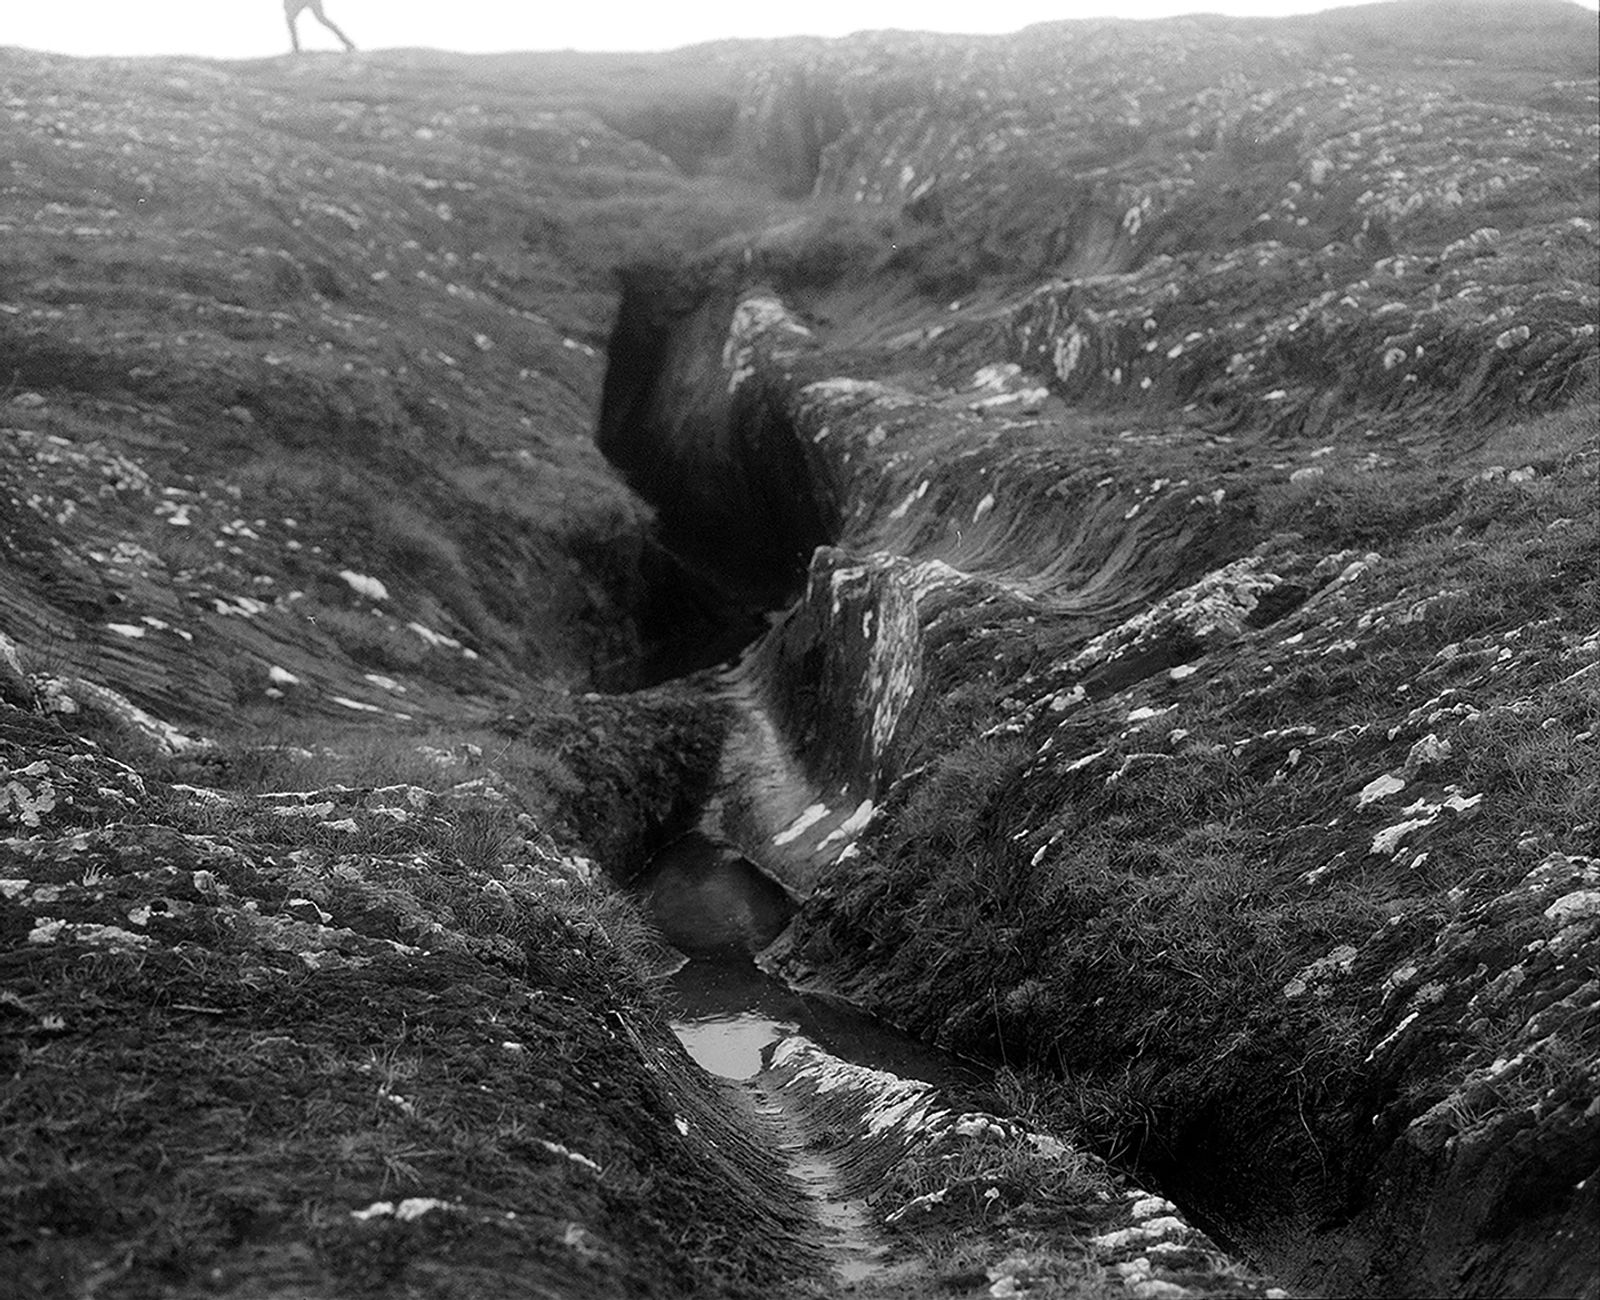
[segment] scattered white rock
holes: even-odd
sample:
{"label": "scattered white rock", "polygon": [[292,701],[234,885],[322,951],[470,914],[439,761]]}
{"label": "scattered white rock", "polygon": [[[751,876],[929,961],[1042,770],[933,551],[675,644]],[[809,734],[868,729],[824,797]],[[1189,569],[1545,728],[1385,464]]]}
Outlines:
{"label": "scattered white rock", "polygon": [[1357,798],[1357,807],[1364,807],[1368,804],[1387,797],[1406,788],[1406,781],[1397,775],[1388,773],[1373,779],[1362,789]]}
{"label": "scattered white rock", "polygon": [[407,623],[406,627],[430,646],[449,648],[459,651],[463,657],[471,660],[480,657],[477,652],[465,647],[459,640],[442,633],[437,632],[420,623],[414,621]]}
{"label": "scattered white rock", "polygon": [[[55,810],[57,801],[55,788],[50,776],[48,764],[41,760],[9,774],[10,778],[0,789],[0,813],[13,808],[16,819],[25,827],[34,828],[40,827],[42,815]],[[38,778],[38,783],[30,788],[17,778],[23,777]]]}
{"label": "scattered white rock", "polygon": [[34,925],[27,937],[27,943],[38,945],[50,944],[62,940],[113,947],[132,948],[148,946],[151,941],[148,936],[134,933],[120,927],[90,923],[74,923],[59,919],[42,916],[35,919]]}
{"label": "scattered white rock", "polygon": [[1405,767],[1414,771],[1426,765],[1442,762],[1450,757],[1452,750],[1450,742],[1430,733],[1414,743],[1408,752]]}
{"label": "scattered white rock", "polygon": [[773,837],[772,842],[775,846],[785,845],[797,839],[813,826],[828,816],[831,810],[823,803],[814,803],[802,811],[790,826]]}
{"label": "scattered white rock", "polygon": [[358,594],[374,601],[385,601],[389,595],[386,585],[379,579],[346,569],[339,572],[339,576]]}
{"label": "scattered white rock", "polygon": [[1288,998],[1301,997],[1312,987],[1329,979],[1349,973],[1358,955],[1357,949],[1348,943],[1336,947],[1322,957],[1310,963],[1283,987],[1283,995]]}
{"label": "scattered white rock", "polygon": [[871,799],[861,801],[857,808],[826,836],[817,846],[819,852],[840,841],[851,839],[869,823],[876,809]]}
{"label": "scattered white rock", "polygon": [[361,702],[342,696],[329,696],[331,701],[344,707],[356,711],[378,713],[385,712],[381,707]]}
{"label": "scattered white rock", "polygon": [[1561,927],[1583,920],[1600,917],[1600,890],[1577,890],[1564,895],[1549,906],[1542,915]]}
{"label": "scattered white rock", "polygon": [[397,1203],[385,1201],[375,1202],[362,1210],[351,1211],[351,1217],[361,1221],[390,1217],[400,1221],[411,1221],[438,1210],[447,1210],[456,1208],[452,1203],[438,1198],[408,1198]]}
{"label": "scattered white rock", "polygon": [[600,1165],[589,1157],[573,1151],[562,1144],[544,1139],[534,1139],[538,1144],[551,1153],[565,1158],[597,1175],[603,1172]]}

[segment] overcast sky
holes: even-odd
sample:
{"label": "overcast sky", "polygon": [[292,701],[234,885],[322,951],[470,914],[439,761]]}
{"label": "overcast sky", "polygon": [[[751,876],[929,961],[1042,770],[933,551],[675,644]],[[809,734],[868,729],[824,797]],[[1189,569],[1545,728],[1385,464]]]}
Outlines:
{"label": "overcast sky", "polygon": [[[406,0],[324,0],[327,14],[361,47],[427,46],[473,52],[529,49],[658,50],[719,38],[812,34],[833,36],[875,27],[967,32],[1002,32],[1053,19],[1099,16],[1151,18],[1196,11],[1271,16],[1337,7],[1328,0],[959,0],[813,0],[797,5],[761,0]],[[288,49],[281,0],[0,0],[0,44],[84,55],[184,53],[227,58],[267,56]],[[337,41],[306,13],[300,17],[301,38],[308,48],[337,48]],[[1600,0],[1578,0],[1592,10]]]}

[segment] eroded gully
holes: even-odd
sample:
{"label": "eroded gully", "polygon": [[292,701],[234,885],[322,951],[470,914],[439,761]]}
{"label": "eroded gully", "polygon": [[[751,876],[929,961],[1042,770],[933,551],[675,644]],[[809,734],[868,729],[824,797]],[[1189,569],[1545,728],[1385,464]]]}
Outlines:
{"label": "eroded gully", "polygon": [[773,1062],[786,1045],[822,1053],[896,1080],[913,1079],[938,1087],[970,1087],[982,1081],[981,1072],[836,1000],[802,993],[763,971],[751,955],[781,934],[794,908],[785,891],[741,855],[696,831],[662,849],[634,886],[662,933],[685,957],[669,981],[673,1029],[692,1058],[709,1073],[728,1081],[734,1099],[770,1137],[772,1146],[818,1226],[818,1237],[837,1284],[850,1289],[873,1280],[890,1281],[907,1271],[890,1260],[887,1239],[868,1205],[869,1192],[819,1130],[819,1118]]}

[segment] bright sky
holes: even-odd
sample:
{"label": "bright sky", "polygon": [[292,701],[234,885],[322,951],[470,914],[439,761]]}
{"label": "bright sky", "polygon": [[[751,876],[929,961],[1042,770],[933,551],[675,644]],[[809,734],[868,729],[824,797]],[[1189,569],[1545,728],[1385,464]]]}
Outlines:
{"label": "bright sky", "polygon": [[[815,0],[797,5],[761,0],[455,0],[324,0],[327,14],[362,48],[425,46],[474,52],[532,49],[641,50],[666,48],[727,37],[765,37],[798,34],[834,36],[869,28],[902,28],[956,32],[1007,32],[1043,20],[1100,16],[1151,18],[1196,11],[1270,17],[1336,7],[1335,0],[985,0]],[[0,0],[0,44],[83,55],[184,53],[226,58],[268,56],[288,49],[281,0]],[[301,40],[309,48],[337,48],[337,41],[307,13],[300,17]],[[1592,10],[1600,0],[1578,0]]]}

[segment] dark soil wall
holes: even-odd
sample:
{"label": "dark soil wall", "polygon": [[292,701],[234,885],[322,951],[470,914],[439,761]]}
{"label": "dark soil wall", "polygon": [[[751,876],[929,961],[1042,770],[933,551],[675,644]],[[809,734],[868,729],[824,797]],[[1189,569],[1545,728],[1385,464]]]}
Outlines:
{"label": "dark soil wall", "polygon": [[626,273],[610,341],[597,435],[598,447],[656,512],[656,537],[684,566],[719,594],[729,619],[741,623],[754,611],[779,607],[796,594],[813,548],[828,541],[837,530],[837,509],[824,464],[796,439],[784,408],[749,385],[730,395],[723,348],[737,296],[729,287],[676,284],[657,272]]}

